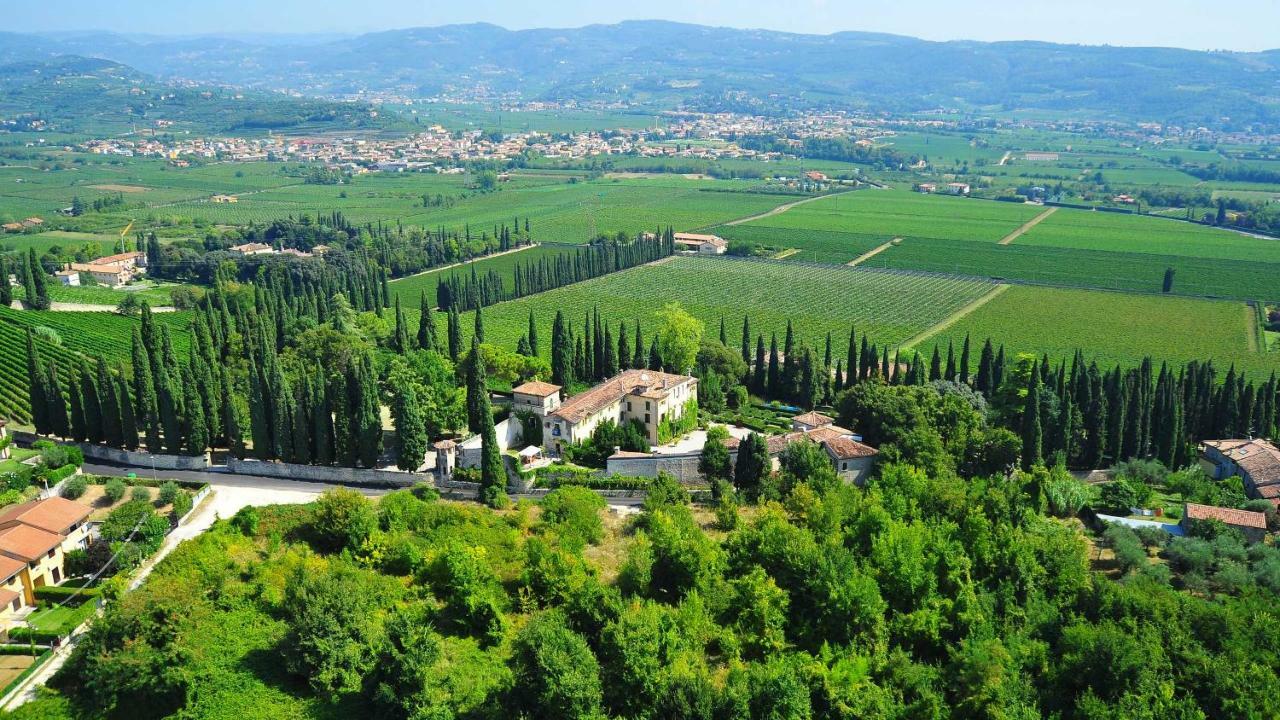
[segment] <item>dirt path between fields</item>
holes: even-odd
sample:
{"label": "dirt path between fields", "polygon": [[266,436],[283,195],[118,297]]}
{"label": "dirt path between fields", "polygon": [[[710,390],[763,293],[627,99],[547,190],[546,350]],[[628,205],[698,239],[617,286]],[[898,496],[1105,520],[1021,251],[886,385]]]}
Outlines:
{"label": "dirt path between fields", "polygon": [[883,244],[864,253],[846,264],[848,266],[856,266],[866,261],[891,247],[896,242],[901,241],[901,237],[895,237],[890,241]]}
{"label": "dirt path between fields", "polygon": [[1024,224],[1014,231],[1000,240],[998,245],[1009,245],[1016,239],[1030,230],[1035,226],[1057,211],[1058,207],[1054,206],[1048,208],[1038,215]]}
{"label": "dirt path between fields", "polygon": [[723,223],[724,225],[731,226],[742,224],[773,216],[784,212],[794,207],[818,200],[844,194],[848,192],[854,192],[851,190],[847,190],[841,192],[831,193],[824,195],[810,197],[780,205],[768,211],[751,216],[741,218]]}
{"label": "dirt path between fields", "polygon": [[910,349],[947,329],[974,311],[981,307],[1009,289],[1010,285],[1006,284],[999,284],[983,295],[970,302],[938,323],[911,338],[901,346],[902,350]]}

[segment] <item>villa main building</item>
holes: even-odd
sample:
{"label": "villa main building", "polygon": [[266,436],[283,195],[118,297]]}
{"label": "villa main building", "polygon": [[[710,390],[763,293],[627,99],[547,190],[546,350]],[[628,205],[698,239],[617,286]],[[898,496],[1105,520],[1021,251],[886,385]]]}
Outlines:
{"label": "villa main building", "polygon": [[688,402],[697,397],[697,379],[691,376],[666,373],[658,371],[633,369],[626,371],[560,404],[559,398],[560,386],[542,382],[525,383],[513,390],[513,411],[529,410],[542,418],[544,446],[549,453],[560,455],[565,447],[586,440],[600,423],[610,420],[622,425],[634,420],[642,424],[649,442],[657,445],[659,441],[658,427],[663,420],[673,421],[681,417]]}

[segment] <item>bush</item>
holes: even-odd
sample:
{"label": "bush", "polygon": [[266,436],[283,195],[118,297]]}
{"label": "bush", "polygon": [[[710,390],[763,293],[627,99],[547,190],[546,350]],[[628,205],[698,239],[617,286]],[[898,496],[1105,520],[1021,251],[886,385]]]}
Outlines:
{"label": "bush", "polygon": [[34,589],[35,599],[51,604],[56,604],[66,602],[73,606],[78,606],[84,602],[99,596],[100,592],[97,588],[66,587],[56,586],[45,586]]}
{"label": "bush", "polygon": [[130,492],[130,499],[135,502],[151,502],[151,494],[150,489],[142,486],[134,486]]}
{"label": "bush", "polygon": [[1121,571],[1125,573],[1148,564],[1148,555],[1142,543],[1132,529],[1119,525],[1109,525],[1104,532],[1104,539],[1114,552],[1116,561]]}
{"label": "bush", "polygon": [[88,487],[88,480],[82,476],[76,476],[67,480],[60,489],[61,497],[71,500],[75,500],[83,496]]}
{"label": "bush", "polygon": [[108,500],[110,504],[114,504],[120,501],[126,493],[127,487],[124,481],[119,478],[112,478],[105,483],[104,488],[104,495]]}
{"label": "bush", "polygon": [[542,499],[541,505],[543,509],[542,518],[545,523],[554,527],[561,537],[572,542],[576,545],[598,543],[603,536],[603,524],[599,514],[606,504],[602,498],[591,490],[581,487],[567,486],[554,490]]}
{"label": "bush", "polygon": [[324,492],[315,503],[315,518],[313,523],[315,544],[323,549],[337,552],[345,548],[356,549],[377,528],[377,517],[372,503],[357,491],[344,488]]}
{"label": "bush", "polygon": [[49,645],[61,639],[66,633],[62,633],[45,630],[40,630],[21,626],[10,629],[9,634],[9,638],[10,642],[19,643],[32,643],[44,645]]}
{"label": "bush", "polygon": [[146,518],[154,515],[152,507],[149,501],[139,501],[135,500],[124,504],[112,511],[100,526],[100,534],[103,539],[109,542],[116,542],[125,541],[131,534]]}
{"label": "bush", "polygon": [[170,480],[161,484],[159,488],[158,499],[160,505],[169,505],[174,503],[176,498],[182,491],[176,482]]}
{"label": "bush", "polygon": [[175,521],[179,520],[187,514],[193,507],[193,498],[191,494],[184,491],[179,490],[172,500],[172,516]]}

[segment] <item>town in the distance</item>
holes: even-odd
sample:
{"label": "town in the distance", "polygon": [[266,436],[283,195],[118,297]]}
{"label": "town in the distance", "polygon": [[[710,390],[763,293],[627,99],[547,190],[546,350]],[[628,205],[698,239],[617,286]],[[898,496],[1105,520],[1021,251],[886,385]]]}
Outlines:
{"label": "town in the distance", "polygon": [[[1280,68],[1276,51],[1182,49],[1111,43],[937,41],[833,27],[825,35],[639,20],[554,29],[474,23],[341,34],[305,28],[358,23],[353,10],[322,2],[297,28],[263,5],[242,32],[148,32],[78,1],[84,17],[8,9],[16,30],[0,34],[0,720],[263,718],[703,720],[1271,718],[1280,715]],[[1041,29],[1017,11],[1007,32],[1042,41]],[[1194,10],[1176,8],[1167,20],[1194,24]]]}

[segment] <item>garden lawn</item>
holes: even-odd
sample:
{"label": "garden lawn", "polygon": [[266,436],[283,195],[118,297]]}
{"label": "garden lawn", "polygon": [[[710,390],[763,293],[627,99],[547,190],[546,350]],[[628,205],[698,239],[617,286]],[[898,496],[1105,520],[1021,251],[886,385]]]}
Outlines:
{"label": "garden lawn", "polygon": [[1259,381],[1280,368],[1280,355],[1250,351],[1249,336],[1254,330],[1253,310],[1244,303],[1109,292],[1014,285],[936,336],[917,344],[925,356],[936,343],[944,352],[949,341],[959,350],[967,333],[973,338],[975,368],[983,339],[990,338],[994,344],[1004,343],[1007,353],[1047,353],[1054,363],[1082,348],[1087,360],[1095,360],[1105,369],[1117,364],[1132,366],[1149,355],[1158,366],[1163,361],[1179,365],[1188,361],[1212,359],[1222,374],[1232,363]]}
{"label": "garden lawn", "polygon": [[68,633],[91,616],[95,610],[95,603],[92,598],[79,605],[74,607],[67,605],[47,608],[35,611],[26,620],[27,624],[38,630],[63,634]]}

